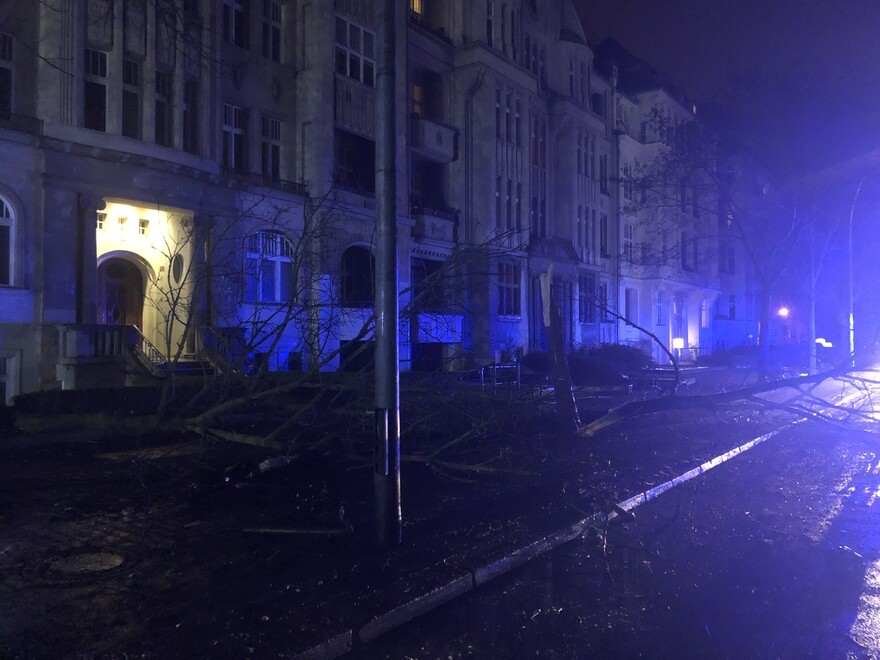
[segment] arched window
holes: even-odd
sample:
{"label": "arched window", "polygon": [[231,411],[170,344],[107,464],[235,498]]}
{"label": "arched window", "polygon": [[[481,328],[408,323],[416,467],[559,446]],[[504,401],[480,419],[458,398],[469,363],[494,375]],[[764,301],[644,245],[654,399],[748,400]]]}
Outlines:
{"label": "arched window", "polygon": [[374,299],[373,285],[374,261],[372,255],[365,247],[353,246],[345,250],[342,256],[342,304],[351,307],[368,307],[373,305]]}
{"label": "arched window", "polygon": [[269,231],[261,231],[248,236],[246,248],[246,269],[245,302],[290,302],[294,295],[294,270],[293,248],[290,242],[280,233]]}
{"label": "arched window", "polygon": [[11,207],[6,200],[0,197],[0,286],[11,286],[13,283],[13,274],[14,234],[14,219]]}

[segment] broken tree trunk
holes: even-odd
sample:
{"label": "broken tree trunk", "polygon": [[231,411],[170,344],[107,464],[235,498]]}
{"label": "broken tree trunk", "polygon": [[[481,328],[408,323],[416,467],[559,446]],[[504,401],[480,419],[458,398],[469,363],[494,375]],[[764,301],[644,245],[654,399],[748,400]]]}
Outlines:
{"label": "broken tree trunk", "polygon": [[546,273],[541,274],[541,287],[543,302],[543,319],[546,330],[553,368],[554,393],[557,407],[557,416],[562,430],[571,433],[576,433],[580,426],[580,421],[573,390],[568,360],[565,348],[561,317],[552,295],[552,264]]}

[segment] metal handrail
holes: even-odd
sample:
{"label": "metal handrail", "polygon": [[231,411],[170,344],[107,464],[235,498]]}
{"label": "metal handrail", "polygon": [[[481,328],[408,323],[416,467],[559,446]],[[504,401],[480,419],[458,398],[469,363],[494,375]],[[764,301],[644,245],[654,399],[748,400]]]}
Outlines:
{"label": "metal handrail", "polygon": [[162,351],[161,351],[146,338],[137,326],[132,325],[138,340],[134,343],[133,348],[143,355],[150,364],[158,366],[166,364],[168,360]]}

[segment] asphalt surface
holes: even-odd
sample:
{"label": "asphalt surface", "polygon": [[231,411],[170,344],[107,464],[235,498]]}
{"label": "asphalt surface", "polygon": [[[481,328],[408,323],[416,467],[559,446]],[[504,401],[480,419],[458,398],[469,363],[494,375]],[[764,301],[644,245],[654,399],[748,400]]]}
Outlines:
{"label": "asphalt surface", "polygon": [[866,435],[811,422],[794,426],[740,456],[660,496],[584,540],[571,543],[481,589],[387,635],[359,650],[356,657],[421,658],[447,657],[676,658],[880,658],[880,508],[880,448]]}
{"label": "asphalt surface", "polygon": [[[417,542],[369,562],[313,553],[305,543],[294,557],[287,541],[241,534],[241,526],[266,513],[259,497],[232,516],[220,503],[206,512],[171,496],[192,479],[186,452],[200,450],[189,443],[111,451],[92,443],[38,445],[23,453],[29,466],[9,464],[0,492],[0,520],[15,529],[0,546],[0,587],[9,598],[0,610],[0,641],[10,640],[8,648],[102,650],[113,656],[176,657],[240,657],[253,655],[333,657],[354,647],[364,657],[528,656],[589,657],[671,657],[696,648],[693,657],[725,656],[724,647],[696,643],[703,638],[678,620],[666,619],[660,630],[680,630],[687,647],[657,647],[657,623],[636,617],[640,609],[662,611],[680,598],[649,582],[660,560],[641,554],[656,528],[633,538],[615,536],[634,524],[624,515],[608,528],[605,514],[614,501],[636,503],[636,525],[649,511],[706,481],[704,467],[718,473],[743,464],[745,441],[750,455],[761,455],[748,439],[764,432],[762,445],[782,447],[770,430],[776,417],[791,421],[791,414],[767,416],[745,409],[698,415],[684,409],[633,422],[569,448],[578,480],[561,482],[555,499],[525,515],[520,497],[512,510],[495,511],[481,489],[473,524],[438,525],[437,497],[425,499],[426,510],[407,509]],[[469,591],[501,588],[503,595],[465,616],[467,624],[481,623],[474,638],[459,626],[416,635],[417,648],[370,646],[372,639],[458,596],[470,603]],[[588,547],[569,558],[554,552],[548,569],[540,558],[514,574],[539,573],[531,595],[509,599],[495,578],[571,540],[586,536],[588,540],[565,548]],[[677,504],[675,516],[660,517],[661,528],[674,527],[681,510],[716,521],[719,512],[734,511],[721,498]],[[600,482],[619,499],[594,503],[588,485]],[[707,530],[693,543],[699,558],[712,546],[714,535]],[[873,619],[856,608],[853,623],[864,619],[859,635],[870,637]],[[788,406],[805,405],[783,390],[768,395]],[[852,387],[831,383],[823,393],[838,399]],[[563,622],[534,636],[531,627],[543,619]],[[231,464],[223,444],[211,460],[222,466]],[[777,492],[756,490],[756,502],[773,502]],[[721,585],[712,566],[698,582]],[[702,623],[708,640],[716,639],[716,621]],[[674,565],[667,590],[687,571]],[[728,383],[706,382],[707,392],[724,391]],[[694,483],[668,490],[685,472]],[[751,493],[751,485],[733,482],[734,493]],[[226,495],[238,502],[249,491],[233,489]],[[155,486],[169,481],[178,486],[167,493]],[[789,458],[764,459],[768,465],[789,463]],[[850,543],[842,556],[859,556]],[[503,627],[512,621],[521,623],[519,631]],[[742,380],[734,371],[716,375]],[[726,563],[736,565],[738,554],[732,554]],[[818,453],[820,466],[832,463]],[[570,594],[563,605],[556,594]],[[592,626],[597,637],[582,634]]]}

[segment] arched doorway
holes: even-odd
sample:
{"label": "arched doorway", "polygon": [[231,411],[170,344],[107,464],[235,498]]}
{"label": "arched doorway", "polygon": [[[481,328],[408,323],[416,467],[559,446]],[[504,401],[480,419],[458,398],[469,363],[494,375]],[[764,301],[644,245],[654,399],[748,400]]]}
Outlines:
{"label": "arched doorway", "polygon": [[98,321],[104,324],[113,324],[134,325],[142,329],[145,290],[143,274],[135,264],[123,258],[113,257],[101,263],[98,267],[97,277],[98,283]]}

